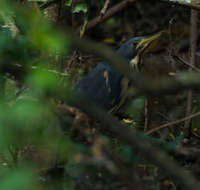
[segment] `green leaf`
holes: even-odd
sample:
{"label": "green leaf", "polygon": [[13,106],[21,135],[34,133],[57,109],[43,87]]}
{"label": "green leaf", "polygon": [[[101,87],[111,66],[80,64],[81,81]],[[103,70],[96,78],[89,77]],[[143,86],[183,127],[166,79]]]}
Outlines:
{"label": "green leaf", "polygon": [[71,6],[72,2],[72,0],[67,0],[65,3],[66,6]]}
{"label": "green leaf", "polygon": [[23,10],[19,12],[17,16],[16,21],[18,23],[19,27],[23,32],[27,38],[28,42],[31,44],[37,49],[43,52],[50,53],[52,54],[66,52],[68,48],[69,43],[68,45],[67,35],[56,30],[51,25],[47,20],[42,17],[42,15],[36,13],[35,10],[29,9],[25,10]]}
{"label": "green leaf", "polygon": [[88,8],[86,4],[84,3],[80,3],[76,4],[73,10],[73,13],[78,13],[82,11],[82,12],[86,13],[88,10]]}
{"label": "green leaf", "polygon": [[37,23],[34,27],[33,26],[29,36],[30,36],[31,39],[30,39],[33,44],[39,49],[44,50],[42,51],[46,50],[46,51],[51,53],[60,52],[66,51],[68,48],[68,42],[64,36],[65,35],[60,34],[56,32],[49,26],[44,22],[40,22],[40,27],[35,26],[37,25]]}

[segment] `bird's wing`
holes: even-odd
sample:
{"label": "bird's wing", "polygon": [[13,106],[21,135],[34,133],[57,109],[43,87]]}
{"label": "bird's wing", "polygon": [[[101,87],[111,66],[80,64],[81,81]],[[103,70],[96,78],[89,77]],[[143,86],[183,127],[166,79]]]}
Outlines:
{"label": "bird's wing", "polygon": [[112,69],[109,65],[103,63],[99,63],[101,64],[98,64],[96,68],[95,68],[83,79],[78,83],[76,87],[76,91],[85,95],[92,99],[96,104],[98,104],[105,109],[109,110],[114,105],[118,102],[120,97],[121,91],[121,82],[122,76],[117,72]]}

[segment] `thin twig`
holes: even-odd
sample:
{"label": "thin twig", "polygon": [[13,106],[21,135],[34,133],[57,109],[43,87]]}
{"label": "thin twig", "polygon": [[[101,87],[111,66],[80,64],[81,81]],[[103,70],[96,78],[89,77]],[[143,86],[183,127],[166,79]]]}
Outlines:
{"label": "thin twig", "polygon": [[146,131],[146,135],[147,133],[148,135],[160,130],[161,129],[171,126],[176,125],[180,123],[190,119],[196,117],[200,115],[200,112],[196,112],[198,113],[195,113],[186,117],[183,118],[175,121],[169,122],[160,126],[150,130],[147,132]]}
{"label": "thin twig", "polygon": [[196,67],[196,66],[189,63],[184,59],[182,57],[178,56],[173,56],[174,59],[179,61],[184,64],[188,66],[194,70],[198,72],[200,72],[200,69]]}

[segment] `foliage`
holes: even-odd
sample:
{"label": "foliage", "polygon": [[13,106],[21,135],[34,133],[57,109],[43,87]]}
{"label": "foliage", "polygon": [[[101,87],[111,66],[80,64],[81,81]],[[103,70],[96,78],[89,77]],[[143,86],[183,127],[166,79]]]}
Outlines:
{"label": "foliage", "polygon": [[[1,167],[0,171],[2,180],[0,188],[5,190],[12,189],[45,189],[39,179],[38,172],[52,167],[56,162],[56,157],[58,150],[58,144],[62,144],[59,149],[63,152],[60,156],[65,160],[70,154],[70,160],[73,159],[74,145],[69,139],[65,138],[64,143],[60,134],[59,123],[54,112],[56,106],[46,95],[47,91],[59,90],[58,88],[60,80],[56,75],[47,71],[52,66],[48,64],[49,58],[68,51],[69,47],[69,41],[59,32],[55,30],[39,12],[35,12],[35,9],[30,7],[24,7],[19,4],[11,3],[4,1],[0,10],[1,25],[0,38],[1,69],[6,66],[11,67],[18,64],[20,69],[25,69],[26,73],[22,80],[18,78],[17,69],[13,72],[17,80],[13,80],[12,75],[10,79],[4,76],[5,80],[5,96],[1,98],[0,139],[0,153]],[[10,26],[10,24],[15,25],[18,30],[16,33]],[[74,189],[72,185],[70,189]]]}
{"label": "foliage", "polygon": [[[45,11],[40,10],[41,6],[54,2],[45,0],[16,1],[16,2],[5,0],[1,2],[0,13],[0,69],[1,73],[0,80],[1,84],[0,101],[0,174],[1,178],[0,189],[4,190],[21,189],[75,189],[83,185],[92,185],[92,189],[104,186],[116,189],[112,185],[119,181],[129,185],[133,181],[137,184],[140,179],[151,176],[153,182],[158,176],[158,169],[141,156],[140,150],[120,141],[113,132],[101,130],[99,122],[93,121],[85,114],[66,104],[75,99],[80,100],[73,94],[71,78],[71,72],[76,66],[82,69],[95,66],[97,61],[91,60],[87,53],[85,57],[78,53],[77,49],[71,45],[71,40],[67,33],[63,32],[56,27],[59,23],[52,23],[46,17]],[[81,20],[79,27],[81,26],[80,36],[85,35],[89,18],[99,17],[105,1],[92,0],[82,1],[65,0],[64,7],[70,8],[69,14],[72,21],[76,15]],[[146,97],[139,96],[129,103],[128,118],[118,118],[129,129],[134,132],[142,130]],[[180,132],[174,135],[172,130],[172,137],[163,133],[157,138],[141,135],[140,137],[146,139],[154,145],[170,153],[182,142],[183,136]],[[122,34],[125,36],[128,32],[124,29],[128,26],[121,27],[122,31],[116,30],[116,26],[123,23],[119,16],[109,19],[105,25],[99,27],[104,42],[111,43],[115,42],[112,32],[116,32],[115,40]],[[138,48],[143,52],[143,47],[149,46],[148,56],[157,51],[158,44],[165,33],[161,32],[141,41]],[[199,120],[195,119],[192,123],[193,130],[199,130]],[[199,110],[199,105],[194,106],[194,112]],[[158,182],[152,187],[157,190]],[[95,33],[95,39],[100,37]],[[71,51],[76,52],[71,56]],[[123,17],[127,16],[125,11]],[[175,109],[174,113],[180,111]],[[107,30],[111,30],[110,34]]]}

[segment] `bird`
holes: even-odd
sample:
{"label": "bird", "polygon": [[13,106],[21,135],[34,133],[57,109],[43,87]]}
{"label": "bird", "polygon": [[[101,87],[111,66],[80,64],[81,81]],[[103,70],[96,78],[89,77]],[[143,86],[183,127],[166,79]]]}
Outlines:
{"label": "bird", "polygon": [[[104,61],[100,63],[81,80],[78,83],[75,87],[75,91],[80,94],[85,96],[91,100],[96,104],[102,108],[107,111],[111,111],[118,107],[124,97],[123,98],[124,90],[125,86],[124,81],[125,76],[124,76],[113,68],[108,62]],[[142,37],[133,37],[124,43],[116,52],[119,55],[126,59],[129,64],[133,63],[133,59],[137,56],[137,44],[144,38]]]}

